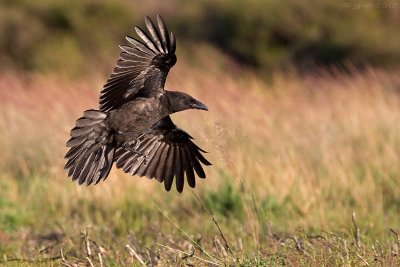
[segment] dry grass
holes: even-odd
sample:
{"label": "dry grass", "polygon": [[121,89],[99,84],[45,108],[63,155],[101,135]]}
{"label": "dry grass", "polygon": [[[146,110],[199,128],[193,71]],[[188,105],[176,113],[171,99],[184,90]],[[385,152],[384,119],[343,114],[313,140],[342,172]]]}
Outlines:
{"label": "dry grass", "polygon": [[[0,78],[0,252],[9,264],[41,264],[45,266],[84,264],[124,265],[132,262],[141,267],[140,260],[152,265],[222,265],[261,266],[286,264],[293,265],[369,265],[373,264],[394,265],[398,262],[398,242],[394,233],[400,228],[399,206],[400,197],[400,78],[398,71],[388,72],[372,69],[347,75],[336,72],[300,76],[292,73],[269,74],[265,81],[223,59],[210,49],[208,62],[195,57],[190,60],[181,60],[171,75],[166,87],[187,92],[207,103],[210,112],[187,111],[173,116],[178,125],[193,135],[200,146],[210,152],[208,156],[214,165],[206,169],[208,179],[199,182],[196,190],[186,190],[183,194],[163,192],[163,186],[153,181],[128,176],[114,169],[107,181],[95,187],[79,187],[68,180],[63,169],[65,148],[68,132],[84,109],[96,107],[99,90],[105,77],[97,75],[78,81],[72,81],[62,76],[43,76],[4,72]],[[352,211],[357,215],[356,226],[352,224]],[[226,247],[217,223],[227,241]],[[210,212],[216,215],[216,221],[212,220]]]}

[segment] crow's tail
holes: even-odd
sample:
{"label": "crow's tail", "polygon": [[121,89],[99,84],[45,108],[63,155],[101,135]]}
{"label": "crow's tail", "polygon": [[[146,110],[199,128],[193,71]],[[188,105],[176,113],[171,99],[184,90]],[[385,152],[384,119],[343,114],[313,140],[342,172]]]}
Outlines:
{"label": "crow's tail", "polygon": [[107,128],[105,121],[107,114],[97,110],[88,110],[84,112],[83,116],[76,121],[76,125],[70,132],[71,139],[66,144],[70,149],[65,156],[67,160],[65,167],[68,171],[68,176],[72,177],[73,181],[77,180],[79,184],[85,183],[89,185],[93,183],[96,184],[100,181],[106,179],[113,164],[114,152],[113,136]]}

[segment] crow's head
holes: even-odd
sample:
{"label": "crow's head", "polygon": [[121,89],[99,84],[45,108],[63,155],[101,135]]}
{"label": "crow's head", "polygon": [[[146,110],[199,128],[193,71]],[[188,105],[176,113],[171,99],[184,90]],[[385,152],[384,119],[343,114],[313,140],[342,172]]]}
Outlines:
{"label": "crow's head", "polygon": [[168,91],[167,91],[166,95],[167,97],[169,109],[173,112],[183,111],[184,110],[191,109],[208,110],[208,107],[198,100],[187,94],[182,92]]}

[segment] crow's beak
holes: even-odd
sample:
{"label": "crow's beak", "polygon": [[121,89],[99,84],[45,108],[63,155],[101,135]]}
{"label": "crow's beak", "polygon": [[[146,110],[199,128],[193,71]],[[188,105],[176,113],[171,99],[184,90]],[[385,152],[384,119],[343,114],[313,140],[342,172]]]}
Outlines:
{"label": "crow's beak", "polygon": [[195,109],[204,110],[208,111],[208,107],[201,102],[197,100],[192,104],[192,108]]}

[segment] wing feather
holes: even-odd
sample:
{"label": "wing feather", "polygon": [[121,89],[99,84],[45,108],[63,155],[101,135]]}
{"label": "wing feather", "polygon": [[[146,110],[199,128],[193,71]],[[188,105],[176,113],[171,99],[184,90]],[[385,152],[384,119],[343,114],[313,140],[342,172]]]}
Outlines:
{"label": "wing feather", "polygon": [[156,179],[160,182],[161,182],[164,180],[161,178],[165,177],[167,164],[167,156],[169,155],[171,146],[170,145],[165,143],[165,147],[160,156],[159,163],[156,170],[154,175]]}
{"label": "wing feather", "polygon": [[155,52],[150,49],[152,48],[147,47],[146,44],[144,44],[140,41],[132,37],[128,36],[127,35],[126,40],[133,45],[133,47],[144,53],[145,53],[150,56],[154,56],[155,54]]}
{"label": "wing feather", "polygon": [[149,37],[142,29],[138,27],[134,27],[136,32],[140,38],[144,41],[147,47],[156,54],[159,52],[155,46],[153,42]]}
{"label": "wing feather", "polygon": [[193,168],[193,160],[190,152],[187,146],[184,146],[183,149],[186,156],[187,162],[186,171],[186,175],[188,183],[189,186],[193,188],[195,187],[195,178]]}
{"label": "wing feather", "polygon": [[164,164],[159,163],[160,157],[163,152],[164,148],[166,145],[166,143],[161,143],[160,141],[160,145],[153,157],[154,158],[148,159],[149,162],[148,167],[145,174],[146,177],[153,178],[155,177],[155,173],[156,169],[158,166],[158,164],[162,165]]}
{"label": "wing feather", "polygon": [[182,156],[180,152],[178,145],[175,149],[175,154],[176,154],[174,162],[174,172],[176,180],[176,188],[178,192],[182,192],[184,184],[184,179],[183,174],[184,176],[182,165]]}
{"label": "wing feather", "polygon": [[176,47],[176,40],[174,35],[171,31],[170,36],[170,53],[175,53]]}
{"label": "wing feather", "polygon": [[[161,142],[156,142],[155,144],[149,153],[144,155],[144,159],[142,163],[137,172],[138,177],[139,176],[143,176],[145,175],[148,168],[155,155],[161,144]],[[149,177],[147,178],[151,178],[153,177]]]}
{"label": "wing feather", "polygon": [[154,25],[152,21],[146,15],[145,20],[146,26],[149,31],[149,32],[151,35],[157,48],[158,52],[165,53],[166,53],[163,48],[161,43],[158,31],[156,30]]}
{"label": "wing feather", "polygon": [[175,126],[169,116],[167,116],[155,125],[147,132],[136,139],[124,144],[124,146],[120,147],[115,154],[115,159],[117,168],[122,168],[123,171],[132,175],[145,176],[149,178],[154,178],[160,182],[164,182],[165,189],[169,191],[172,185],[174,177],[176,178],[176,188],[178,192],[183,192],[185,176],[190,187],[194,188],[196,184],[195,177],[195,173],[201,178],[205,178],[205,174],[200,162],[206,165],[210,164],[202,155],[200,149],[193,143],[189,134]]}
{"label": "wing feather", "polygon": [[167,52],[168,54],[169,50],[170,44],[168,36],[168,30],[166,25],[161,16],[157,15],[157,23],[160,30],[161,37],[163,44],[163,46],[166,54]]}
{"label": "wing feather", "polygon": [[175,151],[175,144],[171,144],[171,148],[170,149],[166,160],[166,164],[164,169],[165,175],[164,177],[161,177],[159,178],[162,179],[164,178],[164,186],[167,192],[168,191],[172,188],[171,187],[173,182],[174,173],[174,169]]}

